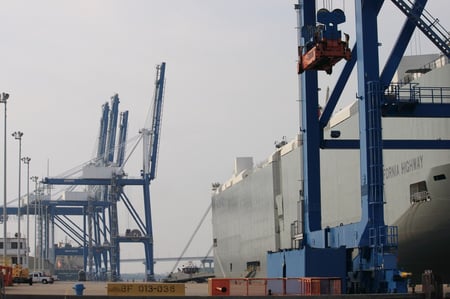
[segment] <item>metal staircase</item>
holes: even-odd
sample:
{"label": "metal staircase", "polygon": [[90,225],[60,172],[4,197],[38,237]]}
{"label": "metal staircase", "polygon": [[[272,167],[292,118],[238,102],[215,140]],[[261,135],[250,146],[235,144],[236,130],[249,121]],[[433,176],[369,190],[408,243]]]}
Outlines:
{"label": "metal staircase", "polygon": [[448,57],[450,57],[450,47],[449,32],[439,23],[439,19],[433,17],[422,7],[417,7],[421,4],[415,4],[412,0],[391,0],[409,19],[413,21],[420,30],[442,51],[442,53]]}

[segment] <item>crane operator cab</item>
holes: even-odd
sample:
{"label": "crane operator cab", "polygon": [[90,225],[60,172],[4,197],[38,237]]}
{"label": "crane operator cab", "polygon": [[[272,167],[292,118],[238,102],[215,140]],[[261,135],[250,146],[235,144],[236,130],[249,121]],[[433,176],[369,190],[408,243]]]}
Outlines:
{"label": "crane operator cab", "polygon": [[317,20],[319,24],[315,27],[306,26],[302,28],[302,36],[304,37],[305,45],[297,47],[299,56],[297,71],[299,75],[306,70],[325,70],[327,74],[331,74],[333,66],[342,59],[349,60],[351,57],[351,51],[348,46],[349,38],[349,34],[344,34],[346,39],[342,41],[341,32],[337,29],[337,25],[345,22],[345,13],[340,9],[336,9],[331,12],[322,7],[317,13]]}

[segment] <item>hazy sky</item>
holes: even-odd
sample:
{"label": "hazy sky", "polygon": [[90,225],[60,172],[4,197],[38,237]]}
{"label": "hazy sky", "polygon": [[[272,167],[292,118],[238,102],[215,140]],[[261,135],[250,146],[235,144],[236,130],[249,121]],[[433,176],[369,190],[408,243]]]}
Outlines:
{"label": "hazy sky", "polygon": [[[180,254],[210,202],[211,182],[224,182],[232,175],[235,156],[253,156],[256,163],[265,159],[274,149],[273,144],[284,136],[291,140],[298,131],[297,79],[296,70],[297,49],[295,0],[177,0],[120,1],[0,0],[0,92],[10,93],[7,109],[8,201],[18,197],[18,142],[9,134],[17,130],[23,131],[22,156],[31,156],[30,175],[46,176],[48,161],[50,176],[56,176],[91,159],[95,154],[102,105],[116,93],[120,94],[120,111],[130,110],[128,138],[133,138],[144,125],[154,90],[155,65],[166,62],[166,86],[157,177],[151,187],[155,257],[175,257]],[[385,58],[404,16],[387,0],[380,17],[381,56]],[[209,218],[186,255],[206,255],[212,241]],[[448,29],[449,0],[430,0],[427,10]],[[348,23],[342,26],[342,30],[349,33],[353,45],[354,37],[352,1],[333,1],[334,8],[343,8],[347,15]],[[439,52],[418,33],[407,54],[425,54]],[[138,176],[142,158],[138,151],[126,167],[129,176]],[[139,244],[130,250],[122,246],[122,256],[144,256]],[[333,87],[334,77],[321,76],[321,100],[327,85]],[[353,101],[356,90],[349,89],[339,108]],[[144,270],[143,264],[122,265],[122,271]],[[129,190],[136,206],[142,206],[141,193]],[[131,225],[131,217],[121,216],[120,232]],[[155,272],[169,271],[174,264],[156,264]],[[22,193],[26,193],[26,168],[22,168]],[[7,230],[12,233],[18,225],[11,221]],[[64,241],[64,235],[57,235],[57,241]],[[0,114],[2,121],[4,105],[0,105]],[[3,196],[3,179],[0,190]],[[324,1],[318,1],[319,8]]]}

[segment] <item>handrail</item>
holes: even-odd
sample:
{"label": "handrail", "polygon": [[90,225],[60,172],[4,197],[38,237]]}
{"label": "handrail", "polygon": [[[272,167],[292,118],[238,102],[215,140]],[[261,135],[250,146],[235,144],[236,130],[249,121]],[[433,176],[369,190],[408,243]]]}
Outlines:
{"label": "handrail", "polygon": [[403,83],[394,83],[389,85],[386,89],[384,93],[384,98],[392,102],[407,102],[414,103],[449,104],[450,102],[450,87],[422,87],[415,83],[401,84]]}

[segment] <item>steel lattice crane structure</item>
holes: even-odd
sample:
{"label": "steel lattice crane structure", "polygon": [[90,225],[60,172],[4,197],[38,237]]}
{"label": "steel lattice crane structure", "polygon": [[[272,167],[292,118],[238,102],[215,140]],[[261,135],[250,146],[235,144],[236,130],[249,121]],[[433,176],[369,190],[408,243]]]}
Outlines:
{"label": "steel lattice crane structure", "polygon": [[[128,111],[122,112],[119,119],[119,98],[117,94],[111,98],[111,108],[108,102],[103,105],[96,159],[91,163],[84,167],[81,176],[76,178],[44,178],[42,182],[48,185],[87,186],[87,191],[77,195],[85,198],[57,200],[42,200],[41,203],[45,212],[42,220],[48,228],[45,233],[44,249],[47,257],[53,260],[58,253],[58,249],[51,250],[48,245],[56,226],[72,238],[81,248],[84,259],[84,269],[92,280],[95,276],[106,279],[106,273],[110,272],[110,280],[115,281],[120,279],[120,243],[140,243],[144,245],[146,276],[147,281],[154,280],[153,234],[150,198],[150,182],[156,178],[156,168],[161,127],[161,121],[165,79],[165,62],[156,67],[155,90],[153,100],[153,108],[152,123],[150,128],[142,128],[138,142],[143,141],[143,168],[140,174],[140,178],[128,178],[123,169],[126,162],[125,156],[128,122]],[[123,212],[118,210],[118,202],[123,203],[138,228],[132,230],[128,229],[124,235],[119,235],[119,217]],[[126,186],[142,187],[144,204],[144,216],[140,215],[125,191]],[[83,226],[78,225],[70,216],[83,216]],[[119,124],[118,142],[116,142],[117,128]]]}
{"label": "steel lattice crane structure", "polygon": [[[331,12],[316,9],[316,1],[299,0],[296,9],[298,13],[299,37],[299,66],[302,116],[301,133],[303,137],[303,210],[301,214],[303,229],[298,239],[301,248],[284,252],[268,253],[268,277],[342,277],[344,291],[348,284],[349,292],[375,293],[380,292],[407,292],[406,281],[397,266],[396,257],[398,237],[397,227],[385,225],[384,218],[383,177],[383,149],[450,149],[450,140],[383,140],[381,123],[382,117],[450,117],[449,91],[441,88],[422,88],[409,85],[403,86],[391,82],[415,28],[420,29],[446,57],[450,57],[449,32],[438,25],[439,21],[423,14],[427,0],[403,1],[405,0],[391,0],[405,15],[406,19],[384,68],[380,70],[379,63],[377,21],[378,13],[384,4],[383,0],[355,0],[355,10],[356,42],[349,54],[343,41],[336,26],[346,20],[343,12],[338,10]],[[320,149],[358,149],[360,153],[361,203],[361,222],[332,227],[321,227]],[[355,65],[357,66],[360,138],[356,140],[325,139],[324,131]],[[322,114],[318,118],[318,71],[323,70],[330,75],[333,65],[342,59],[347,60]],[[336,51],[324,52],[328,44],[334,45]]]}

